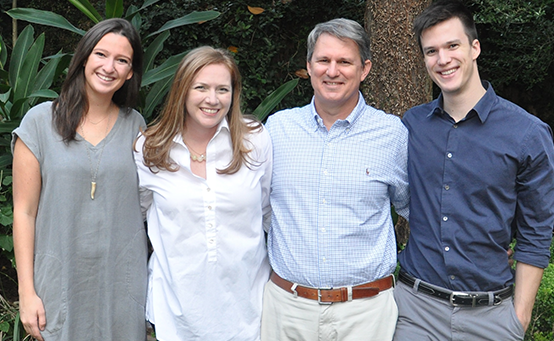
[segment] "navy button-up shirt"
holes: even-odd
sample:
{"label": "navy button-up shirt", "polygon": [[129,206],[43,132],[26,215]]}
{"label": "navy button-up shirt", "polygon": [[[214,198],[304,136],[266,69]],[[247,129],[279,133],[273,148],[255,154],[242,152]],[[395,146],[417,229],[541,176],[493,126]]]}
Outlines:
{"label": "navy button-up shirt", "polygon": [[514,282],[514,276],[508,264],[506,251],[512,239],[516,237],[515,260],[543,268],[548,265],[554,220],[554,149],[550,127],[514,104],[496,95],[491,85],[484,81],[487,92],[463,120],[456,123],[442,108],[442,96],[432,102],[410,109],[405,115],[403,121],[409,130],[408,167],[411,196],[410,211],[411,233],[406,248],[399,257],[402,268],[419,279],[454,290],[475,291],[498,290]]}

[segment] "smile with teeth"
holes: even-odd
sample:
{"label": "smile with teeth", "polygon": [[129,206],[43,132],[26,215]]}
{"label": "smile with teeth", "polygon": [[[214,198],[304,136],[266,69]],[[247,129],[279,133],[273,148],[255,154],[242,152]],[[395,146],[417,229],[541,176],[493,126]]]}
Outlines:
{"label": "smile with teeth", "polygon": [[217,113],[219,109],[212,109],[206,108],[202,108],[202,111],[209,114],[213,114]]}
{"label": "smile with teeth", "polygon": [[451,74],[455,72],[457,69],[455,68],[453,69],[451,69],[446,71],[440,72],[442,76],[443,75],[446,76]]}
{"label": "smile with teeth", "polygon": [[105,76],[98,74],[98,77],[103,80],[106,81],[111,81],[115,78]]}

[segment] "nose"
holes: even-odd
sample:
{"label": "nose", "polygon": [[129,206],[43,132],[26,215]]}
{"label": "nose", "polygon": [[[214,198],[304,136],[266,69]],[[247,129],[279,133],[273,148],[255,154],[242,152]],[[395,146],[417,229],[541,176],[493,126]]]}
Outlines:
{"label": "nose", "polygon": [[212,91],[209,91],[207,96],[206,98],[206,102],[209,104],[214,105],[219,103],[219,99],[215,90],[210,90]]}
{"label": "nose", "polygon": [[115,60],[111,58],[106,58],[103,67],[104,71],[109,73],[114,72],[115,68]]}
{"label": "nose", "polygon": [[337,63],[334,61],[333,61],[329,63],[329,64],[326,72],[329,77],[336,77],[339,75],[339,71]]}
{"label": "nose", "polygon": [[441,49],[438,52],[438,61],[439,65],[444,65],[448,64],[451,60],[451,58],[448,52],[448,51]]}

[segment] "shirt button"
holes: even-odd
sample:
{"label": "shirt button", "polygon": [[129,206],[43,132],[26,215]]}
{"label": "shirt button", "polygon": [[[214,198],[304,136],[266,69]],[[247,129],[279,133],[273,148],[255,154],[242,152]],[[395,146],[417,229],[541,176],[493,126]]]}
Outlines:
{"label": "shirt button", "polygon": [[445,185],[444,187],[446,191],[447,189],[447,192],[450,188],[449,185]]}
{"label": "shirt button", "polygon": [[322,260],[324,261],[322,262],[326,262],[326,258],[324,256]]}
{"label": "shirt button", "polygon": [[454,124],[453,127],[454,128],[456,129],[457,127],[458,129],[458,125],[456,124]]}
{"label": "shirt button", "polygon": [[208,210],[212,210],[212,206],[208,206]]}
{"label": "shirt button", "polygon": [[448,153],[447,156],[448,158],[452,158],[453,154],[452,156],[452,153]]}
{"label": "shirt button", "polygon": [[322,202],[324,204],[328,203],[327,202],[326,199],[323,199]]}
{"label": "shirt button", "polygon": [[453,275],[451,275],[450,278],[452,280],[454,280],[456,277]]}
{"label": "shirt button", "polygon": [[447,252],[451,249],[448,247],[449,246],[445,247],[445,251],[447,251]]}
{"label": "shirt button", "polygon": [[441,219],[445,222],[448,221],[448,217],[445,216]]}
{"label": "shirt button", "polygon": [[209,244],[214,244],[215,240],[214,242],[214,239],[209,239],[208,243],[209,241]]}
{"label": "shirt button", "polygon": [[321,229],[322,232],[326,232],[326,229],[324,228]]}
{"label": "shirt button", "polygon": [[212,223],[208,223],[208,227],[210,228],[213,227]]}
{"label": "shirt button", "polygon": [[206,191],[209,192],[212,190],[210,188],[206,188]]}
{"label": "shirt button", "polygon": [[326,170],[325,169],[323,173],[325,174],[323,175],[328,175],[328,171]]}

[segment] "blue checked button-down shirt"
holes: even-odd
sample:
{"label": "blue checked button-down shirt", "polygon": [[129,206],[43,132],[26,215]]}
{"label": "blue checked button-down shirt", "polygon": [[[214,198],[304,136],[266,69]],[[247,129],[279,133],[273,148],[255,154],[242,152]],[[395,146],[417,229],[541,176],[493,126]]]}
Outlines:
{"label": "blue checked button-down shirt", "polygon": [[367,106],[360,92],[358,105],[345,120],[337,120],[328,132],[316,110],[313,103],[304,107],[280,111],[269,118],[266,126],[272,139],[274,154],[274,165],[270,199],[273,213],[268,238],[268,250],[271,264],[275,272],[283,278],[301,285],[319,288],[341,287],[366,283],[391,274],[396,267],[396,245],[390,210],[391,202],[402,216],[408,217],[409,192],[407,174],[407,131],[398,117]]}

